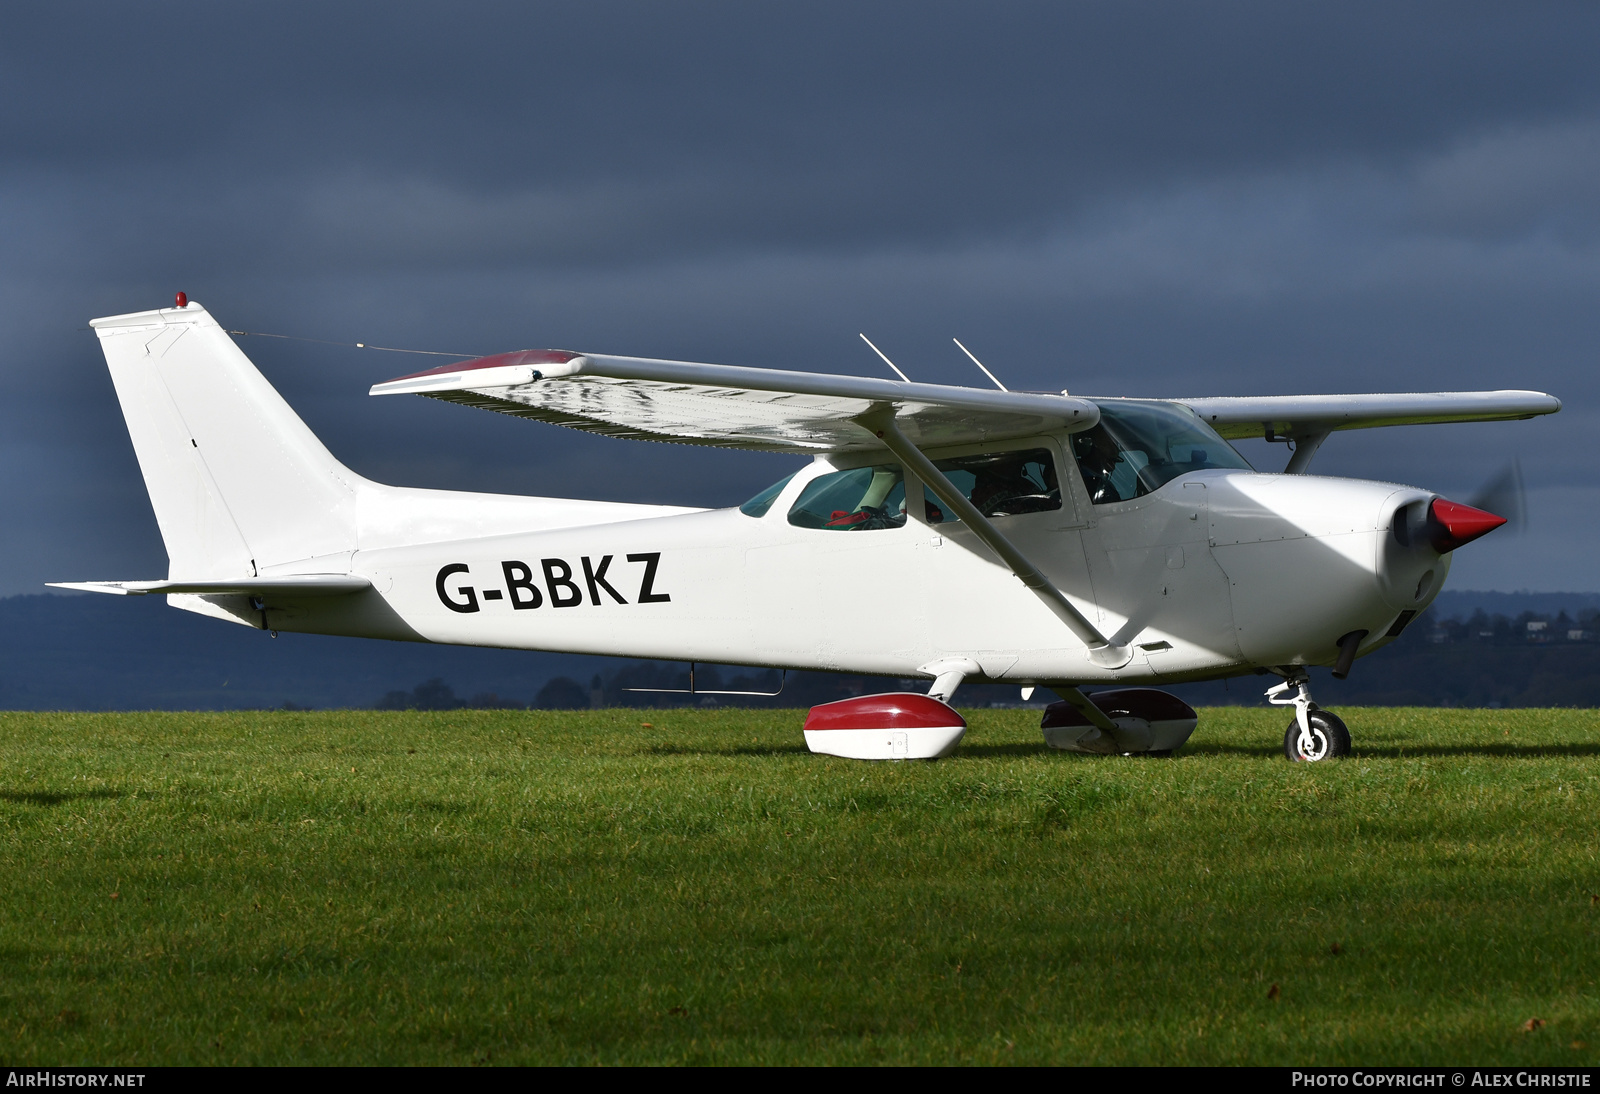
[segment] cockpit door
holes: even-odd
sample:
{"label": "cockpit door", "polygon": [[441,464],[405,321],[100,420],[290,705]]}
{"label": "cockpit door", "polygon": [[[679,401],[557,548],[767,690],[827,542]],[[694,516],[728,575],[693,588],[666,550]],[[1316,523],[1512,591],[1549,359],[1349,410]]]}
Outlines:
{"label": "cockpit door", "polygon": [[1132,644],[1149,656],[1149,665],[1157,674],[1182,671],[1238,657],[1237,633],[1234,627],[1228,579],[1211,555],[1208,488],[1203,478],[1173,480],[1153,493],[1132,500],[1094,506],[1094,518],[1083,534],[1083,547],[1093,584],[1099,625],[1115,645]]}
{"label": "cockpit door", "polygon": [[[939,656],[971,656],[989,673],[992,665],[1012,665],[1011,671],[1025,676],[1060,675],[1065,652],[1080,642],[962,522],[946,520],[936,499],[918,483],[913,508],[918,544],[917,564],[929,606],[928,633]],[[1087,616],[1095,612],[1091,585],[1080,539],[1084,508],[1067,455],[1054,436],[1046,436],[995,445],[929,452],[930,458],[994,525]],[[1037,481],[1038,489],[1023,488],[1023,481]],[[998,466],[984,469],[990,459]],[[1009,478],[1014,485],[1001,490]]]}

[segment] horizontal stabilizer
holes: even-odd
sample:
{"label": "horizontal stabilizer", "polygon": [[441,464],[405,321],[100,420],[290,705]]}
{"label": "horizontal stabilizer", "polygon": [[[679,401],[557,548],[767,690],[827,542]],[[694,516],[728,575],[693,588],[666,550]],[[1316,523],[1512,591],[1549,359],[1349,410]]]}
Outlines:
{"label": "horizontal stabilizer", "polygon": [[266,595],[304,597],[316,597],[345,595],[364,591],[372,586],[366,578],[348,575],[319,574],[269,578],[245,578],[234,580],[208,580],[192,581],[170,580],[73,582],[47,583],[50,587],[118,595],[183,594],[214,595]]}

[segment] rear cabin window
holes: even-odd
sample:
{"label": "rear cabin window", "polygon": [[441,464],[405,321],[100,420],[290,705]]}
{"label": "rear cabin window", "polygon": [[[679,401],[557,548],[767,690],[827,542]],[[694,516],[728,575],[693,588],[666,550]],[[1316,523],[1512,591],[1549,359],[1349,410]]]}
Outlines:
{"label": "rear cabin window", "polygon": [[765,516],[773,503],[794,477],[794,472],[780,481],[765,489],[740,506],[739,510],[747,516],[759,518]]}
{"label": "rear cabin window", "polygon": [[[998,517],[1057,510],[1061,508],[1060,491],[1054,461],[1050,452],[1044,448],[972,455],[934,461],[936,466],[973,504],[985,517]],[[956,514],[947,513],[931,491],[925,489],[926,519],[931,524],[958,521]]]}
{"label": "rear cabin window", "polygon": [[1094,428],[1071,435],[1071,449],[1093,504],[1125,501],[1148,494],[1180,475],[1191,471],[1216,468],[1251,470],[1244,458],[1189,408],[1173,403],[1126,400],[1100,404],[1101,420]]}
{"label": "rear cabin window", "polygon": [[807,484],[788,512],[789,523],[798,527],[848,531],[873,530],[902,527],[906,522],[904,476],[899,465],[880,465],[835,472],[823,475]]}

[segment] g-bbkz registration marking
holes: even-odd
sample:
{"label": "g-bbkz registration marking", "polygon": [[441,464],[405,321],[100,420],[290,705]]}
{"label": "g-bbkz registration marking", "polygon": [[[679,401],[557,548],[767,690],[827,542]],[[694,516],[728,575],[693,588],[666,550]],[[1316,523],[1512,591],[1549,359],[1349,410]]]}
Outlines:
{"label": "g-bbkz registration marking", "polygon": [[[597,562],[589,556],[581,556],[578,570],[563,558],[541,558],[536,567],[522,560],[504,560],[499,563],[505,587],[483,587],[480,598],[484,602],[508,600],[514,610],[534,610],[547,604],[555,608],[580,606],[587,597],[592,606],[601,606],[604,597],[618,604],[629,604],[628,598],[613,584],[609,572],[615,556],[603,555]],[[452,563],[441,568],[436,577],[436,591],[441,603],[451,611],[466,614],[481,611],[479,590],[471,584],[447,584],[454,575],[471,573],[470,565],[463,563]],[[643,566],[634,603],[670,603],[671,595],[654,590],[661,551],[627,554],[625,561]]]}

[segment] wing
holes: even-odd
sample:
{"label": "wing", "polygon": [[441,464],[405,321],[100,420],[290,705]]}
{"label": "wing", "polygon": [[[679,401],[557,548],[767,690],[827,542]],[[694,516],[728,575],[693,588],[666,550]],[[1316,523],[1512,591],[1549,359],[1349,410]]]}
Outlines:
{"label": "wing", "polygon": [[[768,451],[821,452],[880,447],[854,420],[876,406],[894,405],[901,430],[921,446],[979,443],[1061,429],[1076,431],[1093,427],[1100,413],[1092,399],[1042,393],[1011,392],[845,376],[532,349],[477,359],[413,374],[372,386],[371,395],[417,394],[617,437]],[[1511,420],[1559,411],[1559,399],[1533,391],[1467,392],[1195,398],[1170,400],[1189,406],[1230,440],[1258,435],[1299,436],[1336,430],[1407,424]]]}
{"label": "wing", "polygon": [[1089,400],[1061,395],[1010,392],[844,376],[539,350],[497,355],[422,372],[373,386],[371,395],[417,394],[617,437],[779,452],[823,452],[882,447],[855,419],[877,406],[894,405],[901,431],[925,446],[984,442],[1061,429],[1075,431],[1092,427],[1099,420],[1099,409]]}
{"label": "wing", "polygon": [[1174,400],[1192,408],[1225,438],[1238,439],[1266,434],[1290,437],[1339,430],[1413,424],[1515,420],[1553,413],[1561,409],[1561,401],[1544,393],[1518,390],[1464,392],[1188,398]]}

